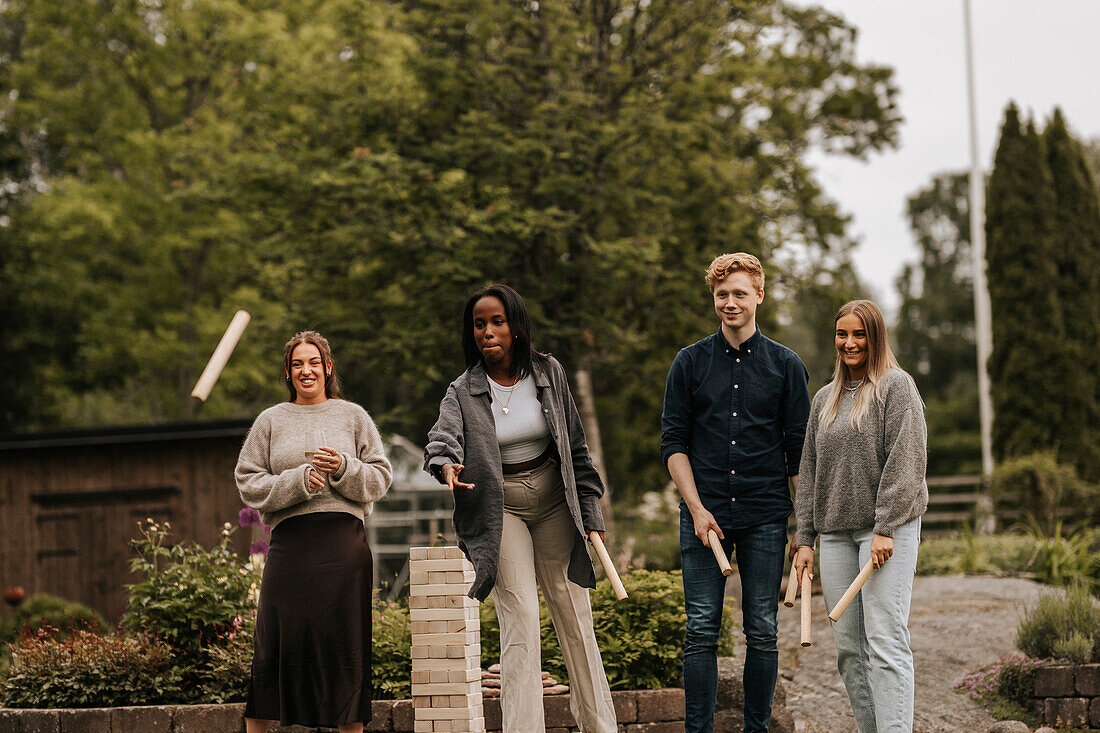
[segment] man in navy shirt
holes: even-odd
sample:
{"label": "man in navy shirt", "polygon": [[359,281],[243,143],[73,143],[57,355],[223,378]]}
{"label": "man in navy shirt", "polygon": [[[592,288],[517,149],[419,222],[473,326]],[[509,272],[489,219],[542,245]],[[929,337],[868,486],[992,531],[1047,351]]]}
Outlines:
{"label": "man in navy shirt", "polygon": [[744,733],[768,730],[778,665],[776,614],[785,555],[787,519],[793,509],[787,479],[797,488],[797,475],[810,406],[807,369],[794,352],[763,335],[756,325],[755,312],[764,297],[764,272],[758,259],[751,254],[739,253],[718,256],[707,269],[706,277],[721,326],[717,333],[679,351],[668,374],[662,421],[661,455],[681,496],[680,541],[687,621],[684,646],[685,725],[687,733],[712,733],[717,686],[717,645],[726,583],[707,541],[708,529],[717,532],[727,555],[734,551],[742,585],[743,628],[747,645],[744,678]]}

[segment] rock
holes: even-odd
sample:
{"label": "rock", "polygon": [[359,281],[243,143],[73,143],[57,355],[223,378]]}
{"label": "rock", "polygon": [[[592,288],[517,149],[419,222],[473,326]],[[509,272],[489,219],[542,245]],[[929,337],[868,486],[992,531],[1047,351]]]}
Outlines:
{"label": "rock", "polygon": [[544,696],[561,695],[565,695],[569,693],[570,686],[559,684],[547,687],[544,687],[543,692]]}
{"label": "rock", "polygon": [[991,726],[988,730],[988,733],[1031,733],[1028,725],[1020,721],[1012,720],[999,721]]}
{"label": "rock", "polygon": [[1038,728],[1032,733],[1056,733],[1058,732],[1054,729],[1046,726],[1042,727]]}
{"label": "rock", "polygon": [[489,666],[488,669],[489,672],[500,675],[501,671],[501,666],[498,662]]}

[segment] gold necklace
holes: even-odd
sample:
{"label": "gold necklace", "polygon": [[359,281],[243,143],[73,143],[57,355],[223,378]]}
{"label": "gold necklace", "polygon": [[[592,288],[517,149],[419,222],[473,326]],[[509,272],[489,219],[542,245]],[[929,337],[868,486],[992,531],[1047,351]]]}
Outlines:
{"label": "gold necklace", "polygon": [[508,415],[510,401],[515,390],[519,383],[519,380],[509,388],[505,388],[504,386],[497,383],[490,378],[490,386],[494,385],[503,392],[503,391],[507,391],[507,399],[502,406],[501,410],[504,415]]}

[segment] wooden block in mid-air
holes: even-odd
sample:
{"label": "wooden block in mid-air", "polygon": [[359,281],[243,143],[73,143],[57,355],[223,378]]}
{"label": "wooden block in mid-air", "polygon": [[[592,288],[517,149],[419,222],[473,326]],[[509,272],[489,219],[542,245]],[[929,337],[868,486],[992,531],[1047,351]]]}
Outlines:
{"label": "wooden block in mid-air", "polygon": [[208,398],[215,384],[241,337],[250,320],[250,314],[243,310],[238,310],[224,333],[192,391],[191,396],[203,402]]}

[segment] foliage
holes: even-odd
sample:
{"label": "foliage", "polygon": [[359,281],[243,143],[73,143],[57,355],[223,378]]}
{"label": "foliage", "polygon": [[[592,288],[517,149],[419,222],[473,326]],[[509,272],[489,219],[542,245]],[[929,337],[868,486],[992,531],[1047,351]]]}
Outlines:
{"label": "foliage", "polygon": [[3,702],[5,706],[26,708],[101,707],[175,702],[178,698],[183,680],[181,671],[175,664],[172,649],[165,644],[143,636],[102,635],[86,631],[76,631],[71,636],[57,640],[43,631],[23,637],[14,648],[12,667],[3,685]]}
{"label": "foliage", "polygon": [[[1100,374],[1096,345],[1100,316],[1100,297],[1094,285],[1100,273],[1100,204],[1095,183],[1080,145],[1069,135],[1059,111],[1040,137],[1033,120],[1022,125],[1016,105],[1008,105],[989,183],[986,217],[988,279],[993,319],[993,352],[988,366],[992,383],[994,451],[1001,460],[1044,450],[1054,451],[1061,462],[1075,465],[1085,477],[1094,480],[1100,475],[1100,446],[1095,436],[1100,427]],[[1035,317],[1042,317],[1043,349],[1033,346]],[[1032,389],[1020,389],[1041,374],[1054,376]]]}
{"label": "foliage", "polygon": [[372,697],[378,699],[403,699],[411,696],[411,627],[406,603],[379,602],[372,611]]}
{"label": "foliage", "polygon": [[807,160],[814,150],[860,157],[896,144],[900,119],[891,69],[856,60],[856,31],[837,14],[780,0],[657,0],[637,4],[473,3],[451,0],[399,4],[372,0],[166,0],[152,4],[9,1],[0,9],[0,93],[0,211],[0,318],[12,356],[31,370],[0,410],[0,429],[193,418],[188,391],[233,309],[250,309],[253,323],[202,411],[206,417],[251,414],[280,396],[276,354],[290,332],[310,325],[331,336],[349,397],[368,405],[386,431],[424,435],[446,384],[461,370],[457,315],[465,293],[489,280],[509,280],[529,299],[537,346],[592,374],[610,478],[624,500],[668,482],[656,454],[662,383],[676,350],[716,328],[701,272],[712,256],[733,247],[754,251],[768,262],[769,307],[761,310],[765,331],[783,340],[787,328],[804,349],[820,344],[836,300],[857,291],[846,218],[823,192]]}
{"label": "foliage", "polygon": [[1032,726],[1037,726],[1041,723],[1033,707],[1033,696],[1036,670],[1042,667],[1062,663],[1066,660],[1054,658],[1039,659],[1011,655],[965,676],[955,683],[955,689],[981,704],[998,720],[1012,719],[1021,720]]}
{"label": "foliage", "polygon": [[166,542],[171,529],[168,523],[158,524],[151,519],[141,526],[142,538],[132,543],[138,555],[131,560],[131,569],[143,577],[135,583],[127,585],[127,607],[123,617],[123,625],[132,632],[148,634],[171,645],[182,657],[184,663],[198,664],[203,660],[204,648],[217,644],[219,640],[235,630],[241,616],[254,606],[251,596],[260,582],[257,573],[233,553],[230,542],[234,529],[228,522],[223,526],[221,542],[209,551],[196,544],[182,543],[171,545]]}
{"label": "foliage", "polygon": [[1033,551],[1029,564],[1042,582],[1052,585],[1063,586],[1078,585],[1100,598],[1100,529],[1081,530],[1069,535],[1064,534],[1059,521],[1050,537],[1036,527],[1032,529]]}
{"label": "foliage", "polygon": [[893,342],[900,363],[913,375],[925,403],[928,426],[928,467],[930,475],[957,475],[981,471],[976,369],[977,360],[974,336],[974,310],[970,234],[968,177],[961,173],[938,174],[928,185],[912,195],[907,202],[907,216],[920,253],[918,263],[906,265],[896,283],[901,298]]}
{"label": "foliage", "polygon": [[[617,601],[608,581],[600,580],[591,595],[594,627],[611,689],[656,689],[681,685],[683,631],[686,620],[682,585],[678,573],[638,570],[622,574],[621,579],[630,597],[624,602]],[[567,683],[568,678],[558,641],[545,602],[540,598],[540,621],[542,644],[542,667],[557,679]],[[481,605],[482,664],[487,665],[500,658],[499,625],[491,597]],[[730,656],[734,653],[733,632],[738,626],[732,601],[728,601],[723,609],[723,634],[719,640],[719,655]]]}
{"label": "foliage", "polygon": [[920,575],[1007,573],[1024,573],[1031,569],[1031,558],[1035,544],[1032,538],[1024,535],[1008,534],[985,536],[974,535],[968,528],[960,538],[938,537],[922,540],[918,556],[916,573]]}
{"label": "foliage", "polygon": [[102,634],[109,629],[105,620],[95,609],[45,593],[32,596],[23,601],[15,610],[12,622],[15,633],[25,635],[43,630],[50,636],[58,637],[70,635],[76,630],[84,630]]}
{"label": "foliage", "polygon": [[1019,510],[1022,516],[1032,521],[1040,532],[1051,534],[1064,517],[1074,524],[1090,525],[1100,520],[1100,486],[1092,485],[1079,479],[1073,466],[1059,462],[1053,451],[1047,450],[1010,459],[997,465],[991,478],[990,493],[997,509]]}
{"label": "foliage", "polygon": [[[1082,584],[1075,584],[1062,593],[1048,593],[1026,608],[1017,630],[1016,646],[1028,656],[1039,658],[1056,656],[1061,652],[1071,651],[1080,660],[1087,662],[1100,662],[1100,607]],[[1091,644],[1082,643],[1081,638],[1088,639]]]}
{"label": "foliage", "polygon": [[202,694],[201,702],[215,704],[246,701],[253,655],[256,614],[254,610],[235,618],[231,630],[215,643],[205,647],[205,662],[194,674]]}
{"label": "foliage", "polygon": [[608,537],[608,553],[616,560],[617,567],[667,571],[678,571],[681,564],[677,525],[669,519],[678,517],[677,497],[667,492],[647,492],[641,496],[641,503],[628,511],[616,511],[614,533]]}

